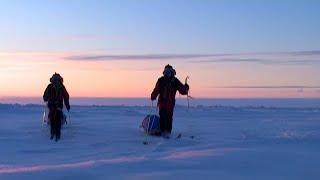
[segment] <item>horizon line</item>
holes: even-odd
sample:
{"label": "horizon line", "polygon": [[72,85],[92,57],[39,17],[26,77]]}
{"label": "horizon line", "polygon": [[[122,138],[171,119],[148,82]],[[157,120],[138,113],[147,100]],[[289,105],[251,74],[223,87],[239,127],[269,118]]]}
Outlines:
{"label": "horizon line", "polygon": [[[190,100],[194,99],[194,100],[201,99],[320,99],[320,96],[308,97],[285,97],[287,96],[280,97],[276,96],[264,97],[194,97],[193,95],[192,99],[190,97]],[[99,97],[81,96],[75,96],[70,98],[71,99],[81,99],[79,98],[88,99],[146,99],[150,100],[150,98],[148,97]],[[27,98],[37,98],[42,99],[42,96],[0,96],[0,100],[11,98],[15,98],[17,99],[22,98],[20,99]],[[176,99],[185,99],[188,97],[184,97],[176,97]]]}
{"label": "horizon line", "polygon": [[272,85],[268,86],[215,86],[210,88],[219,88],[224,89],[222,88],[229,89],[320,89],[320,86],[311,86],[295,85],[281,86],[273,85],[275,86]]}

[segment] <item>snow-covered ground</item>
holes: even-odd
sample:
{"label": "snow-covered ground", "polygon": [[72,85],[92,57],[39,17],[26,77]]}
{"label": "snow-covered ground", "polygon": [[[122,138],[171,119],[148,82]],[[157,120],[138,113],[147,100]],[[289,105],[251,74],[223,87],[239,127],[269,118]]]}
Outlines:
{"label": "snow-covered ground", "polygon": [[[136,106],[79,106],[73,107],[69,124],[63,128],[61,141],[56,142],[49,140],[49,128],[41,125],[43,107],[38,105],[0,105],[0,180],[13,179],[60,179],[166,179],[228,179],[232,180],[253,179],[265,180],[284,179],[320,179],[320,108],[280,108],[248,107],[228,107],[224,106],[212,107],[200,107],[188,109],[179,105],[175,111],[173,138],[179,133],[183,135],[181,139],[165,139],[157,137],[148,137],[149,145],[142,145],[145,137],[139,126],[143,117],[151,111],[150,107]],[[195,138],[191,139],[192,134]]]}

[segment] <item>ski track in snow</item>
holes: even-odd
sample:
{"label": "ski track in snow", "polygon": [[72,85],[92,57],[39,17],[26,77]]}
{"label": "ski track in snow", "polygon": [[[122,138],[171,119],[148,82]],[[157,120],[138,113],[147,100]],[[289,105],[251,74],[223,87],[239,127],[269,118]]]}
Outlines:
{"label": "ski track in snow", "polygon": [[29,166],[16,166],[4,165],[0,165],[0,174],[23,173],[30,172],[45,171],[57,169],[79,168],[83,168],[96,166],[103,165],[108,165],[126,163],[138,163],[143,161],[158,160],[171,160],[184,159],[202,157],[213,156],[217,156],[225,154],[232,151],[234,151],[237,149],[227,148],[225,149],[216,149],[204,150],[182,151],[169,153],[168,155],[160,158],[153,159],[145,157],[123,157],[111,159],[102,159],[85,161],[79,162],[59,164],[45,164]]}
{"label": "ski track in snow", "polygon": [[20,166],[22,167],[17,166],[13,166],[1,165],[0,168],[0,174],[13,173],[33,172],[39,171],[43,171],[55,169],[77,168],[81,168],[90,167],[101,164],[112,164],[127,163],[138,162],[144,160],[144,157],[136,157],[131,158],[127,157],[123,157],[121,158],[111,159],[107,159],[93,160],[80,162],[72,163],[49,165],[43,164],[45,165],[25,166]]}
{"label": "ski track in snow", "polygon": [[185,159],[199,157],[216,156],[218,156],[226,154],[226,153],[238,150],[240,149],[230,148],[220,148],[222,149],[217,149],[201,150],[197,150],[183,151],[173,152],[166,156],[159,159],[168,160]]}

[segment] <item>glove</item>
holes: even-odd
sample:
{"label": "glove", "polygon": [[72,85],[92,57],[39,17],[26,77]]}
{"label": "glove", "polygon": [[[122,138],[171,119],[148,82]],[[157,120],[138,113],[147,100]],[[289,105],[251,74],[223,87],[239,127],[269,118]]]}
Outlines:
{"label": "glove", "polygon": [[70,105],[66,105],[67,110],[69,113],[70,109]]}
{"label": "glove", "polygon": [[157,96],[155,96],[152,94],[151,93],[151,98],[149,98],[153,101],[156,100]]}
{"label": "glove", "polygon": [[188,92],[189,90],[189,85],[187,84],[185,84],[185,86],[187,90]]}

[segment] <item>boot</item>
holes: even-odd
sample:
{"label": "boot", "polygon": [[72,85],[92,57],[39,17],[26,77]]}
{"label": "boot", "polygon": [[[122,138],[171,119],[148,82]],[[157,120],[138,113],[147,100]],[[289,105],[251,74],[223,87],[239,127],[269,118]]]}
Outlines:
{"label": "boot", "polygon": [[162,133],[162,137],[166,139],[170,139],[170,133],[169,133],[166,131]]}
{"label": "boot", "polygon": [[56,141],[60,140],[60,136],[56,136],[55,141],[58,142]]}

